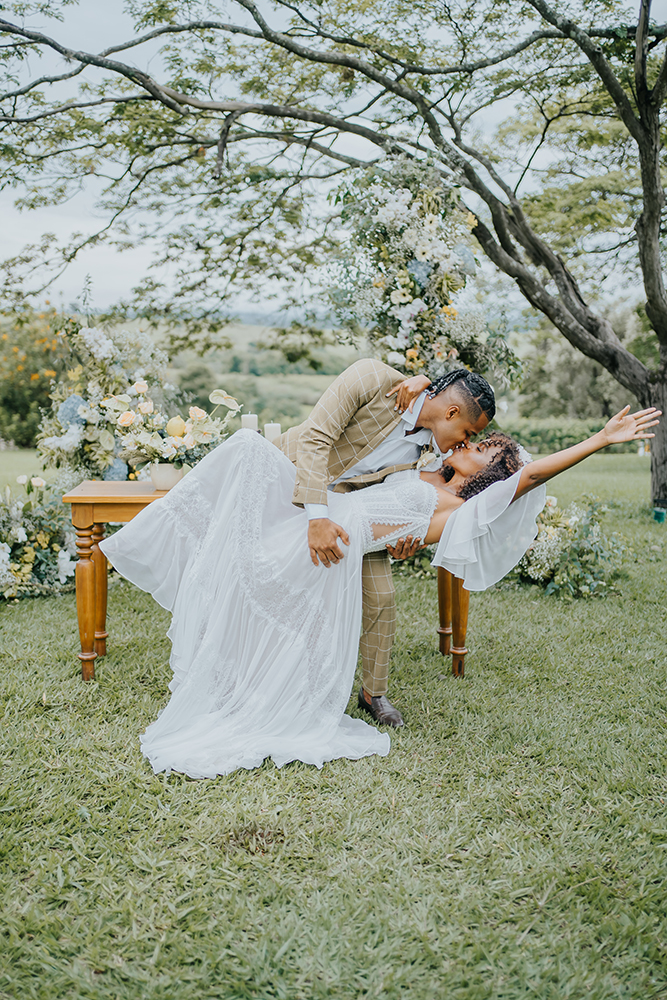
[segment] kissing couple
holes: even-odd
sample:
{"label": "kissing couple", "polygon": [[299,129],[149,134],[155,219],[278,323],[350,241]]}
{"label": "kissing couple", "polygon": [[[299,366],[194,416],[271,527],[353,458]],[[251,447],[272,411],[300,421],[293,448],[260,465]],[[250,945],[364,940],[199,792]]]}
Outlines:
{"label": "kissing couple", "polygon": [[320,767],[328,760],[389,753],[389,734],[346,714],[360,649],[363,675],[358,704],[380,725],[402,726],[401,714],[387,699],[389,662],[395,630],[395,602],[389,557],[406,558],[421,544],[438,544],[433,562],[450,570],[471,590],[483,590],[497,582],[516,565],[537,535],[536,518],[546,501],[544,482],[610,444],[649,437],[660,413],[654,407],[630,415],[629,406],[610,419],[603,430],[571,448],[534,461],[510,438],[495,431],[473,444],[495,414],[494,394],[486,379],[462,367],[431,383],[424,375],[409,379],[378,360],[362,359],[343,372],[324,393],[307,420],[271,444],[255,431],[241,429],[211,452],[165,496],[155,501],[99,546],[116,569],[171,612],[171,699],[141,738],[142,750],[154,769],[205,778],[259,765],[270,756],[278,767],[295,759]]}

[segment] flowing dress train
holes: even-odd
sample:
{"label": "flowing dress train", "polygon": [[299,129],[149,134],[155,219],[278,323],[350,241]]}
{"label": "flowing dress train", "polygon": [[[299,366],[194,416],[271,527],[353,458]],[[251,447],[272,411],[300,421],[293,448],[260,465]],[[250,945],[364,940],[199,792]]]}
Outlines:
{"label": "flowing dress train", "polygon": [[100,546],[115,568],[171,612],[171,699],[142,737],[142,750],[156,772],[173,769],[199,778],[257,766],[268,756],[279,766],[295,759],[321,767],[326,760],[389,753],[389,735],[344,714],[354,680],[361,623],[361,565],[363,556],[408,533],[424,538],[437,502],[437,490],[414,475],[396,474],[389,482],[347,494],[330,494],[330,517],[347,530],[351,540],[340,563],[328,569],[312,564],[307,544],[307,514],[291,503],[296,468],[278,449],[253,431],[240,430],[214,450],[163,498],[154,502]]}

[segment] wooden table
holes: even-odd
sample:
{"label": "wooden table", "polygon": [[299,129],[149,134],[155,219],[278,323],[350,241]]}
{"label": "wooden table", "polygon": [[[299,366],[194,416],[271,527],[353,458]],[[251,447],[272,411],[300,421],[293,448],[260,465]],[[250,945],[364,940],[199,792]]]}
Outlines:
{"label": "wooden table", "polygon": [[[81,650],[79,654],[83,680],[93,679],[95,674],[95,659],[106,654],[107,562],[99,547],[104,535],[104,525],[110,521],[126,523],[153,501],[165,495],[165,491],[157,491],[149,482],[119,482],[85,481],[61,499],[71,505],[72,522],[76,531],[78,560],[75,573],[77,611]],[[464,677],[469,596],[461,581],[444,568],[438,568],[439,625],[438,630],[440,651],[444,656],[452,655],[452,673],[458,677]]]}
{"label": "wooden table", "polygon": [[79,654],[83,680],[93,679],[95,674],[95,659],[106,654],[107,561],[98,546],[104,537],[104,528],[107,521],[128,522],[149,504],[165,495],[165,491],[157,491],[150,482],[125,482],[85,481],[61,499],[71,505],[72,522],[75,529],[78,559],[75,572],[76,598],[81,650]]}
{"label": "wooden table", "polygon": [[438,567],[438,596],[440,624],[438,628],[440,651],[444,656],[452,654],[452,674],[457,677],[464,677],[465,657],[468,651],[465,646],[467,630],[469,603],[469,592],[463,586],[463,581],[442,567]]}

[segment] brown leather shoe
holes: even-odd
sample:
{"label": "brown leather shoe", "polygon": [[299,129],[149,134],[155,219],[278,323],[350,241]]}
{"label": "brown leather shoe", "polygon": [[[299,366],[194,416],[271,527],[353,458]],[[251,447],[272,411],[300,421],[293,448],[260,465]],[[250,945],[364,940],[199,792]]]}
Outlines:
{"label": "brown leather shoe", "polygon": [[366,701],[363,688],[359,689],[358,702],[358,706],[370,714],[379,725],[384,725],[396,728],[404,726],[404,721],[399,710],[394,707],[385,695],[375,697],[371,697],[370,703]]}

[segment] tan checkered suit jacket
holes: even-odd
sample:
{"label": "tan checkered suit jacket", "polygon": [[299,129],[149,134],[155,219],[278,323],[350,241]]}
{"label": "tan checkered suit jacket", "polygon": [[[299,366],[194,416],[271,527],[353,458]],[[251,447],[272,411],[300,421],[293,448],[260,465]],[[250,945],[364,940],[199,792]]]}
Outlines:
{"label": "tan checkered suit jacket", "polygon": [[[404,375],[381,362],[373,359],[361,359],[345,370],[325,392],[306,421],[288,430],[276,443],[298,469],[292,502],[301,506],[307,503],[327,503],[328,486],[380,445],[397,425],[401,415],[395,410],[395,397],[387,398],[387,392],[404,379]],[[389,467],[373,473],[352,477],[334,488],[339,491],[347,491],[381,481],[392,472],[415,467],[416,462]]]}
{"label": "tan checkered suit jacket", "polygon": [[[284,433],[276,443],[296,466],[297,472],[293,500],[295,504],[327,503],[327,487],[381,444],[397,425],[401,415],[395,410],[395,397],[387,398],[386,393],[404,379],[404,375],[377,360],[365,359],[355,363],[340,375],[325,392],[306,421]],[[390,562],[386,551],[369,553],[364,557],[362,571],[363,611],[360,647],[363,668],[362,685],[370,695],[377,696],[387,693],[390,657],[396,626],[396,609]],[[348,491],[381,481],[392,472],[415,467],[414,462],[382,469],[378,472],[353,477],[336,486],[335,490]]]}

